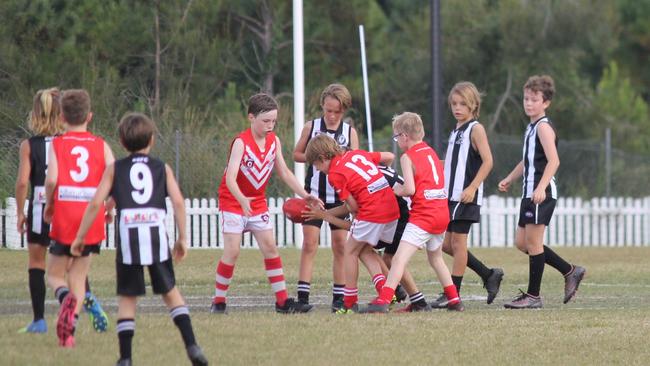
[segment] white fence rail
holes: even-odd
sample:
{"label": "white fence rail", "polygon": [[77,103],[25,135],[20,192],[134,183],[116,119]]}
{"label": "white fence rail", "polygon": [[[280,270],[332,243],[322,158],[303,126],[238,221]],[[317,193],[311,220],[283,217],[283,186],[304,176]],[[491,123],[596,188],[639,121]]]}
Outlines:
{"label": "white fence rail", "polygon": [[[583,200],[579,198],[559,198],[552,221],[546,233],[545,244],[557,246],[643,246],[650,245],[650,197],[637,199],[627,198],[596,198],[589,200]],[[519,210],[519,198],[491,196],[485,199],[482,210],[481,223],[473,226],[469,238],[469,247],[512,247]],[[223,248],[223,236],[219,228],[219,214],[216,199],[186,199],[187,217],[187,236],[189,244],[192,248]],[[282,213],[281,207],[285,199],[281,198],[276,199],[270,198],[269,202],[270,214],[279,247],[300,247],[302,243],[300,226],[292,223]],[[14,198],[8,198],[4,209],[0,209],[0,224],[3,246],[13,249],[24,249],[26,245],[25,236],[18,233],[16,229],[16,203]],[[115,247],[115,225],[107,225],[107,239],[101,246],[111,249]],[[168,202],[167,228],[171,238],[175,235],[172,205]],[[330,235],[329,230],[326,224],[321,232],[320,245],[326,247],[330,246]],[[247,232],[243,237],[242,248],[257,248],[257,242]]]}

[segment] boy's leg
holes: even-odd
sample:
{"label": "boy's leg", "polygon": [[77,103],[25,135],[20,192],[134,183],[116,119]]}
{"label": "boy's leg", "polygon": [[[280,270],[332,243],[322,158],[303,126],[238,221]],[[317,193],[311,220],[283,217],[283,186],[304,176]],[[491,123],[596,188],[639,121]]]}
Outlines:
{"label": "boy's leg", "polygon": [[234,273],[234,268],[240,252],[241,234],[231,233],[224,233],[224,251],[217,265],[216,271],[215,288],[215,295],[213,299],[211,310],[212,313],[222,314],[226,312],[226,300],[228,288]]}
{"label": "boy's leg", "polygon": [[503,269],[499,268],[489,268],[486,266],[468,250],[467,253],[467,267],[473,270],[476,274],[480,276],[483,282],[483,287],[486,288],[488,294],[487,299],[487,304],[491,304],[496,297],[500,289],[500,285],[504,274]]}
{"label": "boy's leg", "polygon": [[344,258],[345,274],[345,282],[344,305],[344,309],[353,309],[358,302],[358,289],[357,285],[358,279],[358,265],[360,252],[366,244],[362,242],[359,242],[350,236],[345,246]]}
{"label": "boy's leg", "polygon": [[47,324],[44,319],[44,305],[46,292],[45,275],[46,257],[47,247],[36,243],[28,243],[29,260],[28,265],[28,278],[31,302],[33,313],[33,321],[26,327],[21,329],[20,332],[37,333],[43,333],[47,332]]}
{"label": "boy's leg", "polygon": [[[408,268],[405,268],[403,272],[402,278],[399,284],[402,286],[403,290],[407,293],[410,303],[409,305],[396,311],[401,312],[428,311],[432,309],[427,303],[423,294],[419,290]],[[389,269],[393,256],[394,255],[385,253],[382,257],[384,261],[388,261]],[[396,297],[398,290],[396,286]]]}
{"label": "boy's leg", "polygon": [[458,293],[460,293],[461,286],[467,263],[468,256],[467,253],[467,234],[459,233],[449,233],[451,238],[451,245],[453,252],[453,265],[451,274],[452,278],[452,281],[456,287]]}
{"label": "boy's leg", "polygon": [[90,321],[93,327],[96,332],[105,332],[108,327],[108,319],[107,315],[102,308],[99,301],[91,291],[90,285],[88,277],[86,277],[85,282],[85,293],[83,303],[83,307],[84,311],[88,313]]}
{"label": "boy's leg", "polygon": [[268,279],[276,298],[276,303],[275,307],[277,312],[286,313],[291,313],[295,312],[295,300],[288,298],[282,262],[275,242],[275,238],[272,230],[264,230],[262,231],[254,231],[253,234],[263,255],[265,268]]}
{"label": "boy's leg", "polygon": [[173,321],[178,328],[180,332],[187,351],[188,356],[193,365],[207,365],[208,363],[196,341],[188,309],[177,287],[174,287],[162,296],[165,303],[170,311],[170,315]]}
{"label": "boy's leg", "polygon": [[522,235],[526,244],[525,251],[529,257],[529,282],[527,292],[523,293],[512,301],[504,304],[504,308],[517,309],[542,308],[542,301],[540,295],[541,284],[545,263],[545,258],[543,244],[543,237],[546,226],[542,224],[526,224],[525,228],[518,227],[516,235],[516,243],[518,248],[522,250],[518,242]]}
{"label": "boy's leg", "polygon": [[[367,269],[372,279],[375,288],[378,294],[386,282],[386,278],[384,274],[384,269],[388,269],[387,268],[379,256],[375,251],[370,245],[364,245],[359,253],[359,259],[364,265]],[[382,268],[382,264],[384,265]]]}
{"label": "boy's leg", "polygon": [[550,248],[549,246],[544,245],[545,264],[548,264],[560,272],[563,276],[565,280],[565,291],[563,303],[567,303],[574,297],[581,282],[586,272],[585,268],[580,266],[574,265],[567,262]]}
{"label": "boy's leg", "polygon": [[302,224],[303,238],[303,245],[301,251],[299,273],[298,278],[297,295],[299,303],[307,304],[309,303],[310,287],[313,270],[313,264],[318,248],[318,243],[320,231],[320,227],[314,226],[315,225]]}
{"label": "boy's leg", "polygon": [[450,310],[464,311],[464,308],[451,278],[451,275],[442,257],[442,249],[440,245],[436,248],[429,246],[427,248],[427,254],[428,260],[443,288],[444,293],[447,299],[447,308]]}
{"label": "boy's leg", "polygon": [[135,315],[136,311],[137,297],[133,296],[119,296],[118,301],[118,318],[116,328],[119,344],[120,360],[118,360],[118,364],[131,359],[132,355],[132,340],[134,336],[135,326]]}
{"label": "boy's leg", "polygon": [[345,244],[347,241],[348,230],[338,229],[331,231],[333,262],[332,263],[333,278],[332,297],[332,310],[335,311],[343,307],[343,303],[345,283],[345,267],[344,263],[345,249]]}

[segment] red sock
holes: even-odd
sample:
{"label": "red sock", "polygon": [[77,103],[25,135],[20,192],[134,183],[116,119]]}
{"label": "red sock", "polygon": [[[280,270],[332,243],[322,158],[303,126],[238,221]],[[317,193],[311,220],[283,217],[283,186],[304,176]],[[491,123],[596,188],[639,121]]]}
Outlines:
{"label": "red sock", "polygon": [[384,285],[386,281],[386,277],[382,274],[377,274],[372,277],[372,279],[373,283],[378,294],[380,294],[382,287],[384,287]]}
{"label": "red sock", "polygon": [[448,300],[448,304],[453,305],[459,302],[460,300],[456,287],[453,284],[448,286],[444,287],[444,292],[447,299]]}
{"label": "red sock", "polygon": [[276,297],[276,301],[279,306],[283,306],[288,296],[286,288],[285,278],[284,277],[281,258],[279,256],[277,257],[264,260],[266,272],[268,278]]}
{"label": "red sock", "polygon": [[354,304],[358,303],[358,288],[353,288],[345,287],[344,290],[344,305],[346,309],[348,309],[352,308]]}
{"label": "red sock", "polygon": [[378,298],[381,302],[386,303],[390,303],[392,300],[394,295],[395,289],[392,288],[387,286],[383,286],[385,287],[382,287],[379,295]]}
{"label": "red sock", "polygon": [[213,299],[213,303],[225,303],[227,291],[234,272],[234,265],[230,265],[223,262],[219,261],[216,271],[215,293],[215,297]]}

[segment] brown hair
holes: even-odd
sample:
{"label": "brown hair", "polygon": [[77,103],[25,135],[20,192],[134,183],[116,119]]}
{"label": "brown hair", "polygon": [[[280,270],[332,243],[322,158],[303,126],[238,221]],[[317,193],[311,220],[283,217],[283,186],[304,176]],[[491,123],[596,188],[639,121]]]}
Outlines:
{"label": "brown hair", "polygon": [[343,111],[344,111],[350,108],[352,104],[352,99],[349,90],[342,84],[335,83],[327,86],[323,91],[320,98],[320,105],[323,106],[326,98],[330,97],[337,100],[340,104]]}
{"label": "brown hair", "polygon": [[551,101],[555,93],[555,88],[553,79],[548,75],[532,75],[527,81],[524,86],[524,90],[528,89],[534,92],[541,92],[543,97],[543,101]]}
{"label": "brown hair", "polygon": [[65,90],[61,99],[61,107],[64,119],[67,123],[74,126],[81,125],[86,122],[87,117],[90,112],[90,97],[87,91],[82,89],[71,89],[69,90]]}
{"label": "brown hair", "polygon": [[130,152],[138,151],[148,147],[152,137],[156,129],[154,122],[147,116],[141,113],[135,113],[131,112],[124,115],[118,125],[118,131],[121,144]]}
{"label": "brown hair", "polygon": [[306,147],[305,154],[306,161],[308,164],[312,164],[316,161],[321,159],[330,160],[335,156],[343,154],[344,151],[333,138],[325,134],[320,134],[310,140]]}
{"label": "brown hair", "polygon": [[419,114],[414,113],[410,112],[402,112],[404,113],[394,116],[392,122],[393,130],[397,132],[406,134],[413,140],[421,140],[424,136],[424,130],[423,123]]}
{"label": "brown hair", "polygon": [[28,126],[31,131],[37,135],[48,136],[52,136],[62,132],[63,128],[60,118],[61,113],[60,102],[61,93],[57,87],[50,88],[39,90],[35,95],[33,99],[33,106],[29,117]]}
{"label": "brown hair", "polygon": [[474,118],[478,118],[480,114],[481,94],[473,83],[465,81],[462,81],[455,84],[450,91],[448,97],[448,102],[451,106],[452,96],[455,94],[459,95],[467,105]]}
{"label": "brown hair", "polygon": [[256,116],[263,113],[278,109],[278,104],[276,100],[268,94],[263,93],[259,93],[250,97],[248,101],[248,109],[247,113]]}

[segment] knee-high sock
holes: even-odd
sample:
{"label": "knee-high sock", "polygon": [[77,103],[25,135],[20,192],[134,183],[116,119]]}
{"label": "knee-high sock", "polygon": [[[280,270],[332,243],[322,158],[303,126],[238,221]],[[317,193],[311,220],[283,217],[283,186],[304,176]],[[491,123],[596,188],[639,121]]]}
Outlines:
{"label": "knee-high sock", "polygon": [[226,299],[227,291],[234,272],[234,265],[230,265],[223,262],[219,261],[216,271],[215,292],[215,296],[213,299],[213,303],[225,303]]}
{"label": "knee-high sock", "polygon": [[265,267],[267,276],[276,297],[276,303],[281,306],[283,306],[288,296],[286,288],[286,284],[283,272],[281,257],[277,257],[264,260]]}
{"label": "knee-high sock", "polygon": [[38,268],[31,268],[28,270],[29,278],[29,287],[34,318],[32,319],[35,321],[44,318],[44,304],[46,292],[45,275],[45,270]]}

